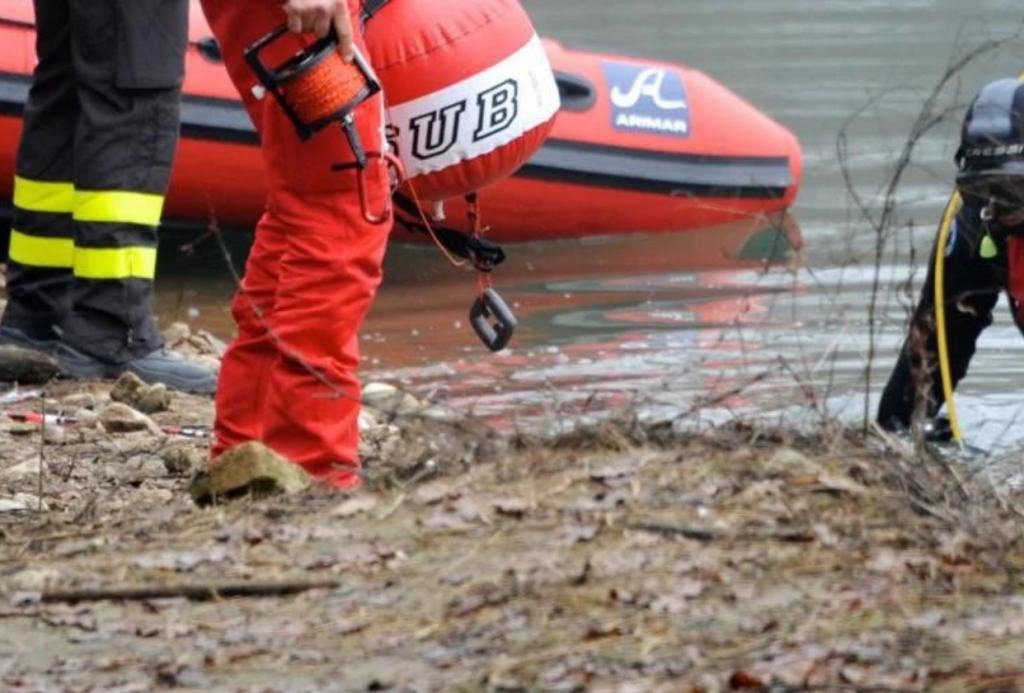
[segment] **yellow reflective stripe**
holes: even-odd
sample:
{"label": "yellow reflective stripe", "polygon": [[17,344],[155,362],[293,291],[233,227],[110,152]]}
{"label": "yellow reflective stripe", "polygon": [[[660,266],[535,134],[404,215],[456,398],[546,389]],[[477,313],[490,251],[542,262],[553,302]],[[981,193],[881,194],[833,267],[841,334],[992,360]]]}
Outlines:
{"label": "yellow reflective stripe", "polygon": [[26,211],[56,213],[72,213],[75,203],[75,190],[72,182],[52,182],[36,181],[16,176],[14,186],[13,202],[14,206]]}
{"label": "yellow reflective stripe", "polygon": [[148,226],[157,226],[160,222],[164,200],[162,195],[124,191],[76,191],[73,215],[76,221],[88,222],[127,223]]}
{"label": "yellow reflective stripe", "polygon": [[73,266],[74,248],[73,239],[32,236],[12,229],[10,238],[9,253],[9,258],[25,266],[41,268],[60,268],[69,269]]}
{"label": "yellow reflective stripe", "polygon": [[97,280],[136,278],[151,280],[155,278],[157,253],[155,248],[139,247],[115,248],[89,248],[77,247],[74,252],[73,267],[75,277]]}

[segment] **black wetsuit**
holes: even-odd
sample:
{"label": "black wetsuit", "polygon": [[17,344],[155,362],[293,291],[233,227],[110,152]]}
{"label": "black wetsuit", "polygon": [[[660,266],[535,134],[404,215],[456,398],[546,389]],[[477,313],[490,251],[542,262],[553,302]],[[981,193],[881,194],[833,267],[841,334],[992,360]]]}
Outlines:
{"label": "black wetsuit", "polygon": [[[957,216],[946,245],[945,282],[947,340],[951,374],[954,387],[965,375],[976,348],[976,342],[982,331],[992,323],[992,314],[1000,291],[1006,290],[1008,278],[1006,243],[1007,230],[1000,228],[997,223],[982,221],[980,207],[964,207]],[[898,360],[882,395],[878,412],[878,422],[886,429],[897,430],[909,427],[920,393],[926,393],[925,415],[932,419],[945,402],[938,364],[938,347],[935,327],[934,274],[935,247],[933,248],[927,277]],[[986,233],[991,237],[997,254],[990,258],[982,257],[981,250]]]}

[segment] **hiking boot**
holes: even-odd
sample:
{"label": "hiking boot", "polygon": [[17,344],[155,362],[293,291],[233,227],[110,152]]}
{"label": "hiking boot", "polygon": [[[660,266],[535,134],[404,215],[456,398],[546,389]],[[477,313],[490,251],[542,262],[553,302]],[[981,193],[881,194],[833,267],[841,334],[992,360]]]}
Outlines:
{"label": "hiking boot", "polygon": [[7,344],[19,347],[38,351],[49,355],[53,355],[60,341],[55,337],[40,337],[18,328],[7,326],[0,326],[0,344]]}
{"label": "hiking boot", "polygon": [[115,379],[125,372],[131,372],[148,384],[162,383],[169,387],[183,392],[199,394],[211,394],[215,391],[217,379],[213,372],[202,366],[188,361],[178,354],[162,348],[122,364],[111,363],[84,353],[64,343],[59,343],[55,355],[61,367],[62,376],[83,379]]}
{"label": "hiking boot", "polygon": [[171,388],[184,392],[198,394],[212,394],[216,391],[217,377],[215,373],[201,365],[188,361],[182,356],[165,348],[161,348],[127,363],[125,370],[132,372],[145,382],[150,384],[161,382]]}

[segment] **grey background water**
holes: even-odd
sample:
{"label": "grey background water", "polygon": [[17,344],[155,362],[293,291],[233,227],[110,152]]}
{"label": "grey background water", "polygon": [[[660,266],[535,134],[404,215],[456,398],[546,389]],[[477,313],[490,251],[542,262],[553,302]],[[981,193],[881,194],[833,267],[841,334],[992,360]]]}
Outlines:
{"label": "grey background water", "polygon": [[[546,310],[529,312],[510,352],[494,357],[483,350],[465,326],[465,310],[472,295],[472,276],[446,270],[428,249],[393,247],[388,261],[389,277],[363,337],[366,378],[392,379],[510,425],[559,424],[571,416],[638,401],[650,415],[719,420],[771,409],[786,419],[821,411],[855,422],[863,415],[875,235],[853,202],[852,188],[876,216],[915,118],[953,60],[991,40],[1010,42],[973,63],[943,92],[939,104],[954,114],[920,140],[896,194],[899,205],[882,261],[876,366],[870,391],[875,394],[888,374],[905,320],[909,294],[923,279],[922,263],[949,190],[957,123],[965,102],[987,79],[1024,72],[1023,7],[1008,0],[638,0],[616,3],[594,0],[525,0],[540,32],[572,46],[679,61],[704,71],[792,129],[804,146],[805,181],[793,212],[806,241],[803,267],[792,269],[691,272],[685,266],[646,273],[642,265],[605,273],[598,263],[565,267],[559,278],[542,271],[553,254],[572,255],[574,244],[512,250],[526,259],[497,278],[504,294],[518,306],[543,304]],[[1024,436],[1012,426],[1024,406],[1021,371],[1024,342],[1001,308],[994,326],[983,335],[978,356],[956,399],[972,444],[1003,449]],[[181,316],[226,336],[228,282],[187,288],[168,278],[162,287],[161,306],[168,319]],[[620,257],[636,248],[626,241],[588,242],[588,252]],[[840,158],[836,139],[845,130],[845,156]],[[695,407],[709,397],[717,406]]]}

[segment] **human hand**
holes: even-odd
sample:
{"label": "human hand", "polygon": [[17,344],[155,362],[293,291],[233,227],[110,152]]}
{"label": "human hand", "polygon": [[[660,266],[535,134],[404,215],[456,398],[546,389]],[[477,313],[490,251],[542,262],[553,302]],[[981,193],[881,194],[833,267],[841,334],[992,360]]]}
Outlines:
{"label": "human hand", "polygon": [[353,42],[353,28],[346,0],[285,0],[284,9],[289,30],[295,33],[313,33],[319,38],[325,38],[332,29],[338,38],[339,51],[346,62],[352,62],[354,49]]}

